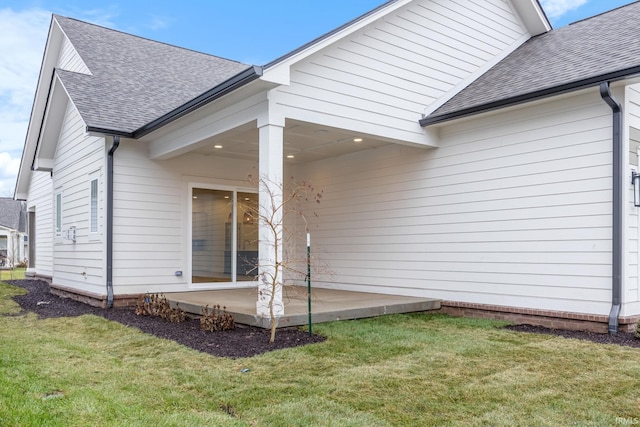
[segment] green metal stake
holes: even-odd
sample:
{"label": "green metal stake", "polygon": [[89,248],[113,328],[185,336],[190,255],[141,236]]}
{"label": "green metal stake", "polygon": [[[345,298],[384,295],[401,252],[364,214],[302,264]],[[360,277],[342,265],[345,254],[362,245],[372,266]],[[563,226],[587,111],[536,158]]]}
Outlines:
{"label": "green metal stake", "polygon": [[307,233],[307,274],[308,296],[308,314],[309,332],[309,336],[313,335],[312,334],[312,322],[311,299],[311,277],[310,254],[310,233]]}

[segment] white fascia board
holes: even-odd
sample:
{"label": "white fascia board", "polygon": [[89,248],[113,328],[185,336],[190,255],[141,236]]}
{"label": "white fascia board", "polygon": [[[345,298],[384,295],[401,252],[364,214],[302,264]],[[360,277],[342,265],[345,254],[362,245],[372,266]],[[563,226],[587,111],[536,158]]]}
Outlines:
{"label": "white fascia board", "polygon": [[[63,39],[66,39],[69,45],[71,45],[76,56],[79,60],[81,64],[81,69],[76,69],[72,71],[82,74],[89,75],[93,75],[91,71],[86,64],[84,60],[80,55],[71,42],[69,38],[56,20],[56,26],[62,35]],[[60,44],[60,48],[58,52],[58,58],[60,54],[64,45],[64,40],[61,40]],[[59,67],[58,68],[64,69],[66,68]],[[55,61],[58,62],[58,60]]]}
{"label": "white fascia board", "polygon": [[[177,122],[170,125],[161,135],[157,133],[151,137],[147,136],[141,140],[149,140],[149,157],[154,160],[165,160],[188,152],[208,144],[207,140],[215,136],[256,121],[263,111],[268,108],[268,100],[265,91],[252,94],[247,87],[244,92],[247,96],[229,103],[213,103],[198,110],[199,118],[187,122],[183,121],[181,126],[177,126]],[[243,95],[238,92],[233,95]]]}
{"label": "white fascia board", "polygon": [[[634,85],[640,83],[640,76],[633,76],[623,80],[625,86],[629,86]],[[616,82],[615,82],[611,84],[614,84],[615,86]]]}
{"label": "white fascia board", "polygon": [[45,171],[49,172],[53,170],[54,164],[54,159],[36,158],[34,162],[34,168],[32,168],[36,171]]}
{"label": "white fascia board", "polygon": [[67,107],[70,98],[58,76],[54,77],[43,118],[41,128],[34,155],[33,166],[33,170],[40,170],[51,171],[53,167],[53,160]]}
{"label": "white fascia board", "polygon": [[41,66],[30,118],[25,139],[25,144],[16,181],[15,193],[23,195],[28,193],[31,177],[31,168],[34,158],[40,133],[40,129],[45,112],[53,78],[53,73],[59,56],[63,35],[61,30],[55,19],[52,18],[46,43]]}
{"label": "white fascia board", "polygon": [[288,85],[290,82],[290,69],[291,65],[304,59],[324,48],[356,32],[377,20],[399,9],[412,2],[414,0],[399,0],[389,3],[366,15],[361,19],[357,19],[350,24],[327,35],[319,37],[317,41],[313,41],[297,50],[283,56],[281,60],[277,60],[273,63],[263,68],[263,75],[260,79],[266,81],[282,85]]}
{"label": "white fascia board", "polygon": [[512,4],[516,10],[522,21],[531,35],[534,36],[550,31],[552,27],[538,1],[539,0],[512,0]]}

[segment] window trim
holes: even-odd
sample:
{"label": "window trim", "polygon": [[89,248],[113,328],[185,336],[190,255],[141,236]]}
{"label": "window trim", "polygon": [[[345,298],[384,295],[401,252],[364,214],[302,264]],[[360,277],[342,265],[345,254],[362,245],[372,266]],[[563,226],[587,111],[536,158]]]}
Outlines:
{"label": "window trim", "polygon": [[[236,281],[237,268],[236,264],[237,252],[237,197],[238,193],[245,193],[260,194],[257,189],[249,187],[228,185],[194,181],[189,181],[187,185],[187,234],[186,238],[187,242],[187,264],[186,273],[187,283],[190,289],[204,290],[207,289],[223,289],[243,287],[255,287],[259,281]],[[230,282],[223,282],[197,283],[192,282],[193,266],[193,225],[192,221],[193,213],[193,189],[204,189],[211,190],[228,191],[232,193],[232,216],[233,220],[232,231],[232,251],[234,255],[232,258],[232,277]]]}
{"label": "window trim", "polygon": [[[95,239],[99,236],[100,230],[100,180],[98,174],[89,174],[89,184],[88,229],[89,238]],[[95,184],[95,196],[94,193],[94,182]]]}
{"label": "window trim", "polygon": [[55,192],[54,199],[54,230],[55,238],[61,240],[62,238],[62,216],[63,209],[62,190],[60,189]]}

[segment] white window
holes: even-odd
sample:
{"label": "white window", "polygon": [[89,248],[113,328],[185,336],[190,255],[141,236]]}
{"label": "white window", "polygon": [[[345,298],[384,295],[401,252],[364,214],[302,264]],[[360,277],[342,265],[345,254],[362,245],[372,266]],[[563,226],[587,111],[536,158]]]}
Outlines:
{"label": "white window", "polygon": [[57,193],[55,197],[55,233],[56,237],[61,237],[62,235],[62,193]]}
{"label": "white window", "polygon": [[98,180],[99,179],[95,178],[90,181],[90,224],[89,233],[98,233]]}

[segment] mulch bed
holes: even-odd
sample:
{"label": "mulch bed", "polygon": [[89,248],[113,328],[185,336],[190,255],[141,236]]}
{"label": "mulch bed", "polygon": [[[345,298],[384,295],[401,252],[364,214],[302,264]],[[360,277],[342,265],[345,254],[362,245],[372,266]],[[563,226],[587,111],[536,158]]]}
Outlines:
{"label": "mulch bed", "polygon": [[[205,332],[200,330],[199,319],[190,319],[182,323],[170,323],[155,317],[135,315],[133,308],[102,309],[69,299],[59,297],[50,293],[48,283],[42,280],[10,280],[5,282],[27,289],[28,294],[12,298],[21,306],[23,311],[35,312],[41,318],[69,317],[93,314],[165,339],[173,340],[190,348],[216,356],[234,358],[250,357],[274,350],[321,342],[326,338],[316,335],[309,336],[308,333],[296,328],[284,328],[277,331],[275,343],[269,343],[269,331],[260,328],[241,326],[229,331]],[[640,348],[640,339],[636,339],[633,333],[602,334],[589,332],[553,329],[530,325],[510,325],[505,328],[516,331],[554,335],[600,343]]]}
{"label": "mulch bed", "polygon": [[522,332],[545,334],[561,336],[567,338],[571,338],[590,341],[603,344],[612,344],[624,346],[640,348],[640,339],[635,338],[634,334],[621,332],[614,334],[609,334],[579,331],[555,329],[551,329],[540,326],[528,325],[524,324],[522,325],[511,325],[506,327],[507,329]]}
{"label": "mulch bed", "polygon": [[324,337],[317,335],[311,335],[297,328],[286,328],[278,329],[274,343],[269,343],[270,332],[264,329],[239,325],[234,330],[211,332],[200,331],[200,320],[190,319],[181,323],[170,323],[156,317],[136,315],[133,308],[124,308],[104,309],[90,306],[83,303],[51,294],[46,281],[24,279],[26,280],[8,280],[7,283],[24,288],[29,292],[25,295],[17,296],[13,298],[20,306],[24,312],[34,312],[41,318],[71,317],[91,314],[99,316],[165,339],[173,340],[183,345],[214,356],[234,358],[250,357],[274,350],[295,347],[325,341]]}

